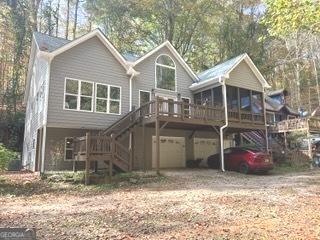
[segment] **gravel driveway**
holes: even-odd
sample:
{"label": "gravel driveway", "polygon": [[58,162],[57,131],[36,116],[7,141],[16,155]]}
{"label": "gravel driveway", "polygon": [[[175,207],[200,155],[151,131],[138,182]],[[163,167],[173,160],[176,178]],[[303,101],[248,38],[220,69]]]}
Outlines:
{"label": "gravel driveway", "polygon": [[[8,226],[15,227],[20,226],[33,227],[37,229],[38,239],[320,239],[320,171],[314,171],[299,173],[289,173],[278,175],[271,174],[266,176],[254,175],[243,175],[231,172],[223,173],[213,170],[174,170],[162,172],[165,177],[140,183],[128,183],[116,188],[75,186],[70,184],[62,183],[58,184],[40,180],[32,174],[16,175],[5,175],[1,177],[0,186],[4,189],[12,185],[16,186],[10,190],[4,190],[0,196],[0,227]],[[31,190],[29,194],[19,191],[19,188]]]}

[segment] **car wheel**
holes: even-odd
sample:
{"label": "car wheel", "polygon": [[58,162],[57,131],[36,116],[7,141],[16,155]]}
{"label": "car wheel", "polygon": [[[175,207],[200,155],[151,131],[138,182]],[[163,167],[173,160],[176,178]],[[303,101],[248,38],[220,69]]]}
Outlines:
{"label": "car wheel", "polygon": [[239,172],[244,174],[248,174],[250,169],[248,164],[246,162],[242,162],[239,167]]}

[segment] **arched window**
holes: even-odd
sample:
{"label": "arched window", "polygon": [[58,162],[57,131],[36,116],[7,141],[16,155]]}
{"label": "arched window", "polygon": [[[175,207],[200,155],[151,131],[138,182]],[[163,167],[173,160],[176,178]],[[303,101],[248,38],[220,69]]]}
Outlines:
{"label": "arched window", "polygon": [[176,91],[176,67],[174,61],[167,55],[161,55],[157,58],[156,63],[156,88],[158,88],[172,91]]}

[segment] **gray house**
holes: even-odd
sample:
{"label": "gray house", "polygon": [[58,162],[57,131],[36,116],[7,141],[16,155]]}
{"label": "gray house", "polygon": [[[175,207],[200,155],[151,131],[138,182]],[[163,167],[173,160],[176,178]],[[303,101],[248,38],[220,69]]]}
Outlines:
{"label": "gray house", "polygon": [[264,99],[265,89],[270,87],[246,53],[196,75],[170,43],[168,40],[137,60],[131,56],[122,56],[99,30],[95,30],[73,41],[53,37],[39,33],[34,33],[33,37],[25,97],[26,111],[25,133],[23,155],[23,165],[34,171],[71,170],[76,164],[78,168],[85,167],[88,172],[92,168],[119,168],[123,170],[185,167],[187,160],[203,158],[234,144],[234,134],[255,130],[266,130]]}

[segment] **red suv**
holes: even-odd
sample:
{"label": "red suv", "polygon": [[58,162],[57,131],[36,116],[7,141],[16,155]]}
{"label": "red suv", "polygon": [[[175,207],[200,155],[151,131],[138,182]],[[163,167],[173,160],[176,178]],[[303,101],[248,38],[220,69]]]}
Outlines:
{"label": "red suv", "polygon": [[[238,171],[246,174],[250,172],[266,172],[273,169],[273,164],[270,155],[256,149],[250,148],[245,148],[236,147],[232,148],[228,148],[224,150],[224,155],[225,169],[228,170]],[[220,168],[220,154],[216,154],[208,157],[207,161],[210,168]]]}

